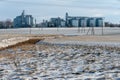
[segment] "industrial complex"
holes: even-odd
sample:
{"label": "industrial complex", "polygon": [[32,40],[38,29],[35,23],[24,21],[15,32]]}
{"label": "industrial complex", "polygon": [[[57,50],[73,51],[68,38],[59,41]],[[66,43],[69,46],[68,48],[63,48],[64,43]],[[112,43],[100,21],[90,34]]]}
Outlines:
{"label": "industrial complex", "polygon": [[83,16],[78,17],[74,16],[76,17],[70,16],[69,16],[67,12],[66,15],[66,26],[71,27],[71,26],[76,27],[100,27],[104,26],[104,20],[103,19],[105,18],[99,17],[81,17]]}
{"label": "industrial complex", "polygon": [[85,17],[79,16],[81,17],[73,16],[69,16],[67,12],[65,18],[66,19],[59,18],[61,17],[55,18],[51,18],[49,21],[45,20],[47,21],[43,20],[43,22],[41,24],[42,27],[103,27],[104,25],[104,18],[102,17]]}
{"label": "industrial complex", "polygon": [[33,23],[34,25],[33,20],[33,19],[32,15],[25,15],[25,11],[23,11],[21,15],[16,17],[13,22],[14,27],[18,28],[23,27],[33,27]]}
{"label": "industrial complex", "polygon": [[14,17],[13,25],[15,28],[26,27],[33,27],[34,25],[35,24],[35,26],[40,27],[103,27],[104,25],[104,18],[102,17],[88,17],[78,16],[80,17],[74,16],[69,16],[68,13],[66,13],[65,18],[66,19],[59,18],[61,17],[54,18],[50,18],[49,22],[48,20],[43,20],[43,22],[37,25],[36,26],[36,21],[34,24],[34,21],[32,15],[25,15],[25,11],[23,11],[21,15],[16,17],[15,19]]}

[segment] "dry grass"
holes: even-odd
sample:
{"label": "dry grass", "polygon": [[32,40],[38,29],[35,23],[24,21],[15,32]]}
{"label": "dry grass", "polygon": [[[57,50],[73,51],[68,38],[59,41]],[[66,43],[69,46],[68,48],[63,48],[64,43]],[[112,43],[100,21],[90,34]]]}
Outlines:
{"label": "dry grass", "polygon": [[0,50],[3,50],[11,48],[15,48],[19,46],[25,45],[34,44],[39,41],[45,39],[43,38],[29,38],[28,40],[21,42],[16,43],[18,44],[8,46],[3,48],[0,48]]}
{"label": "dry grass", "polygon": [[[17,35],[13,34],[15,35],[8,34],[10,35],[7,34],[3,34],[5,35],[0,35],[0,40],[7,39],[15,37],[27,37],[30,39],[22,42],[16,43],[18,44],[7,46],[9,47],[0,48],[1,51],[8,49],[12,49],[15,53],[18,49],[22,49],[22,51],[27,51],[36,50],[36,44],[35,43],[41,40],[45,40],[43,39],[51,37],[52,38],[53,38],[59,35]],[[7,52],[1,52],[0,55],[0,59],[3,58],[13,59],[17,56],[20,56],[22,58],[28,58],[33,56],[35,55],[24,53],[18,54],[14,54]]]}
{"label": "dry grass", "polygon": [[[36,48],[35,47],[35,43],[41,40],[44,40],[41,38],[30,38],[29,40],[22,42],[15,44],[17,45],[12,45],[4,48],[0,48],[2,49],[0,50],[11,49],[15,52],[18,50],[16,49],[22,49],[24,51],[35,50]],[[6,53],[0,53],[0,59],[3,58],[11,59],[15,59],[16,57],[17,56],[18,56],[23,59],[24,58],[29,58],[33,56],[32,54],[23,53],[17,54],[18,53],[13,54],[6,51]]]}
{"label": "dry grass", "polygon": [[18,45],[10,48],[13,49],[15,51],[17,51],[17,49],[21,49],[23,51],[29,51],[36,50],[35,44],[24,44],[22,45]]}
{"label": "dry grass", "polygon": [[63,36],[65,37],[60,37],[55,40],[57,40],[68,41],[66,40],[71,41],[85,41],[88,42],[86,41],[95,42],[93,41],[102,42],[120,42],[120,36]]}
{"label": "dry grass", "polygon": [[24,35],[20,34],[1,34],[0,37],[0,41],[5,40],[3,39],[8,39],[18,37],[24,37],[29,38],[29,40],[22,42],[18,42],[17,44],[8,46],[9,47],[0,48],[0,50],[2,50],[15,47],[22,45],[33,44],[34,44],[38,41],[42,40],[46,38],[52,38],[60,36],[61,35],[45,35],[47,34],[43,35],[32,35],[28,34]]}
{"label": "dry grass", "polygon": [[5,53],[1,53],[0,55],[0,59],[3,58],[11,59],[15,59],[17,57],[21,58],[21,59],[33,57],[33,55],[31,54],[27,54],[21,53],[23,54],[15,54]]}

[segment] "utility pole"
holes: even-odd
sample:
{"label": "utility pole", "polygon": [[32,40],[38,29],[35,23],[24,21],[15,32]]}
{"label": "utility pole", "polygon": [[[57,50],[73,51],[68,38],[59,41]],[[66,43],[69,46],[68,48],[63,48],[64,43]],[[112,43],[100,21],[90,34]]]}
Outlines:
{"label": "utility pole", "polygon": [[30,27],[29,33],[31,36],[31,25]]}
{"label": "utility pole", "polygon": [[80,27],[78,25],[78,34],[80,31]]}
{"label": "utility pole", "polygon": [[36,20],[35,18],[35,23],[34,27],[36,27]]}
{"label": "utility pole", "polygon": [[92,25],[92,30],[91,34],[94,35],[95,35],[94,25],[93,27]]}
{"label": "utility pole", "polygon": [[104,30],[102,25],[102,36],[104,35],[104,31],[103,30]]}
{"label": "utility pole", "polygon": [[104,34],[104,27],[105,25],[103,20],[102,31],[102,37]]}

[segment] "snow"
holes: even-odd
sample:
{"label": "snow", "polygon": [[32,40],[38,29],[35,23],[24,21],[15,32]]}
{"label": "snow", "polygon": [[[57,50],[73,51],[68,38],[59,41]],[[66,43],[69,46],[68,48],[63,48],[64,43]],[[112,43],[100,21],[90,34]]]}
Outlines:
{"label": "snow", "polygon": [[23,42],[29,40],[29,38],[25,37],[12,37],[14,38],[7,39],[3,39],[0,43],[0,48],[4,48],[9,46],[16,45],[18,43]]}
{"label": "snow", "polygon": [[[68,41],[55,40],[51,40],[47,41],[46,40],[38,42],[35,46],[37,47],[37,50],[27,50],[27,51],[20,49],[20,48],[15,51],[13,49],[9,49],[2,51],[0,51],[0,53],[15,53],[15,52],[19,54],[25,53],[30,54],[35,56],[23,58],[17,55],[15,59],[7,59],[9,58],[0,59],[0,79],[11,80],[54,80],[103,80],[110,80],[108,79],[119,80],[120,78],[120,62],[119,64],[120,58],[120,52],[119,47],[120,49],[120,43],[118,42],[94,42],[86,41],[88,42],[82,41],[74,41],[66,40]],[[69,28],[62,31],[61,30],[65,28],[61,28],[60,30],[56,31],[56,28],[49,29],[45,28],[39,33],[35,32],[40,30],[36,29],[38,28],[35,28],[31,30],[35,30],[34,34],[55,34],[74,35],[82,35],[77,32],[77,28],[72,28],[74,29]],[[28,40],[30,38],[24,37],[15,37],[13,38],[1,40],[0,47],[3,47],[15,44],[22,41]],[[106,34],[112,34],[110,33],[119,30],[118,28],[106,28],[108,31]],[[22,32],[28,30],[26,29],[12,29],[11,31],[17,30],[16,33],[17,33],[21,30],[22,33],[19,34],[25,34],[28,32]],[[116,48],[108,48],[110,47],[118,47]],[[100,31],[100,28],[98,28],[96,29]],[[113,31],[110,31],[109,30],[113,29]],[[71,34],[69,31],[71,31],[72,31]],[[17,66],[14,64],[17,63]],[[7,33],[9,33],[9,30],[8,31]],[[67,30],[70,30],[68,31],[67,33]]]}
{"label": "snow", "polygon": [[[85,28],[86,29],[80,28],[80,30],[79,32],[79,28],[19,28],[17,29],[0,29],[0,34],[30,34],[30,30],[31,32],[31,34],[55,34],[70,35],[87,35],[87,32],[90,36],[91,34],[91,28]],[[116,27],[112,28],[108,27],[104,27],[103,29],[104,35],[120,35],[120,28]],[[93,28],[95,29],[95,35],[101,35],[102,33],[102,27],[97,27]],[[90,29],[90,31],[88,30]],[[84,31],[85,29],[85,33]]]}
{"label": "snow", "polygon": [[[101,79],[99,80],[112,79],[119,79],[120,75],[119,73],[120,69],[119,70],[120,63],[119,65],[120,56],[118,56],[120,51],[116,49],[110,49],[104,48],[104,49],[98,46],[95,46],[98,48],[90,48],[88,45],[87,47],[79,45],[80,46],[72,45],[56,45],[40,44],[41,43],[37,44],[39,51],[31,50],[34,53],[28,53],[36,55],[30,58],[25,58],[20,60],[18,67],[14,68],[12,67],[15,67],[13,63],[10,61],[13,61],[6,58],[5,60],[1,60],[2,63],[0,65],[0,73],[4,75],[0,78],[5,78],[5,77],[13,80],[16,79],[28,79],[35,80],[33,79],[42,80],[47,80],[51,79],[58,80],[65,80],[63,79],[70,80],[80,79],[83,80],[89,79],[92,80],[96,80]],[[23,53],[22,49],[16,49],[21,53],[17,53],[19,54]],[[12,50],[6,50],[7,53],[7,51],[14,52],[15,51],[11,49]],[[24,53],[29,52],[24,50]],[[43,50],[44,46],[46,48]],[[20,58],[19,56],[18,58]],[[116,64],[118,65],[115,65]]]}
{"label": "snow", "polygon": [[100,46],[113,47],[120,47],[120,43],[118,42],[99,42],[95,41],[97,42],[85,41],[68,41],[70,40],[62,41],[59,40],[55,41],[57,40],[54,40],[50,41],[41,41],[37,43],[37,44],[41,43],[40,44],[44,43],[45,44],[58,45],[79,45],[92,46]]}

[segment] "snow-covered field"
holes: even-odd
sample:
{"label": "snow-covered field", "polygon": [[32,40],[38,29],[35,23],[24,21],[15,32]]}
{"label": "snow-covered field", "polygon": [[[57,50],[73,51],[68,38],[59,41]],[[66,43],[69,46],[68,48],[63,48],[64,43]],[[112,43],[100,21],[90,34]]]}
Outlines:
{"label": "snow-covered field", "polygon": [[[17,29],[0,29],[0,34],[31,34],[29,33],[34,34],[56,34],[71,35],[86,35],[88,34],[86,33],[91,34],[91,27],[89,31],[89,28],[81,29],[83,28],[78,29],[80,28],[19,28]],[[116,27],[114,28],[106,27],[108,28],[104,27],[103,29],[104,35],[120,35],[120,28]],[[102,33],[102,28],[95,28],[95,34],[97,35],[101,35]]]}
{"label": "snow-covered field", "polygon": [[[72,35],[86,35],[88,30],[88,28],[85,29],[85,32],[78,32],[78,28],[42,28],[31,28],[33,29],[28,28],[22,29],[24,28],[20,29],[2,29],[0,30],[0,34],[13,34],[30,34],[30,30],[31,30],[31,34],[62,34],[62,35],[53,37],[48,37],[44,40],[37,43],[36,44],[24,45],[19,46],[3,50],[0,51],[0,80],[120,80],[120,37],[119,39],[120,32],[120,28],[104,28],[104,35],[108,35],[106,36],[89,36],[91,37],[85,36],[70,36]],[[6,44],[7,46],[7,43],[16,43],[16,38],[6,39],[1,38],[2,42]],[[95,28],[95,33],[96,35],[100,35],[103,33],[102,32],[101,28]],[[18,40],[17,41],[21,41],[22,37],[17,37]],[[69,36],[61,36],[63,35],[69,35]],[[24,37],[26,41],[27,37]],[[116,36],[114,38],[114,35],[118,35]],[[91,34],[91,32],[88,33]],[[105,39],[100,39],[103,38]]]}
{"label": "snow-covered field", "polygon": [[[0,79],[7,80],[119,80],[120,78],[120,48],[114,48],[98,46],[91,46],[69,45],[61,45],[45,44],[41,42],[40,42],[36,45],[32,46],[28,45],[28,49],[27,50],[23,50],[25,49],[21,47],[13,49],[8,49],[1,51],[0,52],[0,53],[7,54],[18,54],[13,58],[4,57],[0,59]],[[31,55],[33,56],[29,57],[18,56],[22,54],[27,55]],[[36,49],[32,49],[35,48],[36,46]]]}

